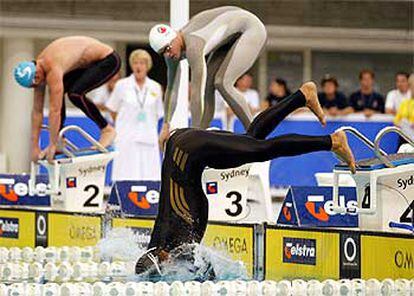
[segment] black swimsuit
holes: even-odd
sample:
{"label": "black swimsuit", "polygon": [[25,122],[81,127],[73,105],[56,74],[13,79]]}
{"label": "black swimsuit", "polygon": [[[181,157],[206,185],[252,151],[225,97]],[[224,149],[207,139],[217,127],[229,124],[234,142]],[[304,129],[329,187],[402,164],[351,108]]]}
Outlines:
{"label": "black swimsuit", "polygon": [[[121,60],[119,56],[116,52],[113,52],[103,59],[90,65],[88,68],[76,69],[65,74],[63,79],[64,87],[64,91],[68,96],[70,101],[77,107],[83,111],[85,115],[94,121],[101,130],[108,125],[107,121],[101,114],[99,110],[85,95],[88,92],[102,85],[112,78],[116,74],[118,73],[121,65]],[[62,129],[66,116],[65,102],[63,98],[61,113],[61,127]]]}
{"label": "black swimsuit", "polygon": [[330,136],[306,136],[293,134],[265,139],[284,118],[296,109],[305,106],[306,101],[302,93],[298,91],[258,115],[249,127],[246,134],[240,135],[222,131],[209,131],[191,128],[179,129],[168,140],[162,168],[162,174],[161,195],[158,214],[152,234],[149,248],[154,247],[158,250],[170,251],[183,244],[201,241],[207,226],[208,214],[208,201],[202,189],[201,178],[203,170],[207,167],[218,169],[223,169],[237,167],[246,163],[265,161],[282,156],[292,156],[316,151],[331,150],[332,144]]}

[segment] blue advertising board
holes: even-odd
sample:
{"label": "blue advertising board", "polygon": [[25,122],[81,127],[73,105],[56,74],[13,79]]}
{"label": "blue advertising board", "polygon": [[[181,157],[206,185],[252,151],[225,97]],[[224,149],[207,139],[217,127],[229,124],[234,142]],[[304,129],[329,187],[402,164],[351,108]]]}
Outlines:
{"label": "blue advertising board", "polygon": [[[281,208],[277,222],[278,224],[314,227],[358,227],[358,216],[354,213],[344,213],[338,214],[333,211],[333,199],[332,201],[333,192],[332,187],[298,187],[294,186],[290,188]],[[340,204],[344,206],[351,211],[357,207],[357,202],[356,189],[352,187],[344,187],[339,189],[339,198]]]}
{"label": "blue advertising board", "polygon": [[116,181],[113,186],[110,194],[109,203],[113,205],[119,205],[123,214],[134,216],[156,216],[158,212],[158,206],[160,195],[160,181]]}
{"label": "blue advertising board", "polygon": [[50,206],[50,196],[45,194],[33,194],[34,189],[41,192],[46,190],[49,183],[47,175],[38,175],[36,182],[36,188],[31,188],[30,189],[29,182],[30,175],[8,174],[0,174],[0,205],[11,206],[33,206],[46,207]]}

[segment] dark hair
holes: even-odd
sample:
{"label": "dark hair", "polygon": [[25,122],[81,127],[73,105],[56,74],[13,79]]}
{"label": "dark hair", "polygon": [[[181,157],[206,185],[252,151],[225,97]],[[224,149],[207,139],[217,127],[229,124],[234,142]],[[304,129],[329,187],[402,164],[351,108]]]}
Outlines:
{"label": "dark hair", "polygon": [[410,74],[404,71],[398,71],[395,75],[395,77],[402,76],[404,76],[408,79],[410,75]]}
{"label": "dark hair", "polygon": [[288,88],[286,80],[282,78],[275,78],[273,81],[278,84],[282,86],[284,88],[286,95],[290,95],[291,93],[290,89]]}
{"label": "dark hair", "polygon": [[321,82],[321,86],[324,87],[324,86],[327,82],[331,82],[334,83],[337,88],[339,87],[339,84],[336,78],[337,77],[332,76],[328,74],[327,74],[322,78]]}
{"label": "dark hair", "polygon": [[372,70],[368,69],[364,69],[360,71],[359,76],[359,80],[361,80],[363,76],[363,75],[368,74],[370,75],[372,79],[375,79],[375,74]]}
{"label": "dark hair", "polygon": [[244,77],[247,76],[249,76],[253,78],[253,76],[248,72],[243,73],[238,79],[237,79],[235,83],[236,83]]}

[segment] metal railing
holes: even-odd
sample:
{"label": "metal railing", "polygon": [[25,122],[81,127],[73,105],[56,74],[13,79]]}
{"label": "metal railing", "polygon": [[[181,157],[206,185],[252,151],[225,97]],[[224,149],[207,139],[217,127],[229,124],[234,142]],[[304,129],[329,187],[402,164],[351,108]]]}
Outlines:
{"label": "metal railing", "polygon": [[[348,126],[344,126],[336,130],[337,131],[342,131],[347,132],[352,134],[357,138],[369,148],[374,152],[377,153],[376,151],[377,149],[374,143],[364,135],[355,128],[353,127]],[[387,153],[381,149],[379,147],[378,149],[378,153],[384,156],[387,156]]]}
{"label": "metal railing", "polygon": [[[99,152],[104,153],[108,153],[109,151],[96,140],[82,129],[80,127],[73,125],[69,125],[71,126],[64,127],[59,133],[59,141],[62,145],[62,151],[67,157],[72,158],[76,156],[75,153],[77,152],[84,151],[84,149],[79,148],[71,142],[66,138],[65,139],[65,134],[69,131],[75,131],[82,135],[91,145],[92,143],[92,147],[96,147]],[[86,149],[90,151],[90,148]]]}
{"label": "metal railing", "polygon": [[389,133],[394,132],[398,134],[407,141],[410,145],[414,147],[414,141],[403,132],[400,128],[393,126],[388,126],[390,127],[383,128],[377,135],[374,142],[374,151],[376,155],[387,167],[391,168],[395,167],[388,158],[386,154],[384,155],[381,153],[380,144],[381,141],[384,136]]}

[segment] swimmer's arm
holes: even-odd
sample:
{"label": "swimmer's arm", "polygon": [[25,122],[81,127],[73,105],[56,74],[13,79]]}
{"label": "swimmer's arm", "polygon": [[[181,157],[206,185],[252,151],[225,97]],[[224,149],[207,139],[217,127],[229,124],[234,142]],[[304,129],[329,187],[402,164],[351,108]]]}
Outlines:
{"label": "swimmer's arm", "polygon": [[168,69],[168,81],[166,91],[164,97],[164,125],[168,125],[168,126],[175,111],[177,103],[178,95],[178,91],[180,83],[181,72],[180,67],[180,62],[172,59],[166,58],[166,62]]}
{"label": "swimmer's arm", "polygon": [[[202,100],[204,100],[205,89],[206,85],[207,69],[205,58],[202,50],[202,46],[200,45],[198,51],[192,50],[188,50],[187,55],[188,61],[191,67],[191,96],[190,101],[195,104],[200,106],[202,108],[199,112],[200,117],[192,120],[201,120],[204,110],[204,104]],[[193,122],[193,126],[200,126],[201,122]],[[207,128],[207,126],[201,128]]]}
{"label": "swimmer's arm", "polygon": [[49,94],[50,98],[49,105],[49,129],[50,145],[56,146],[58,141],[58,135],[60,127],[61,107],[62,107],[64,91],[63,80],[63,73],[58,70],[53,70],[47,75],[46,80],[49,87]]}
{"label": "swimmer's arm", "polygon": [[45,85],[43,84],[41,85],[40,85],[34,89],[34,100],[33,104],[31,117],[32,121],[31,132],[31,139],[32,147],[38,147],[39,143],[39,140],[41,129],[43,118],[43,112],[45,93]]}

